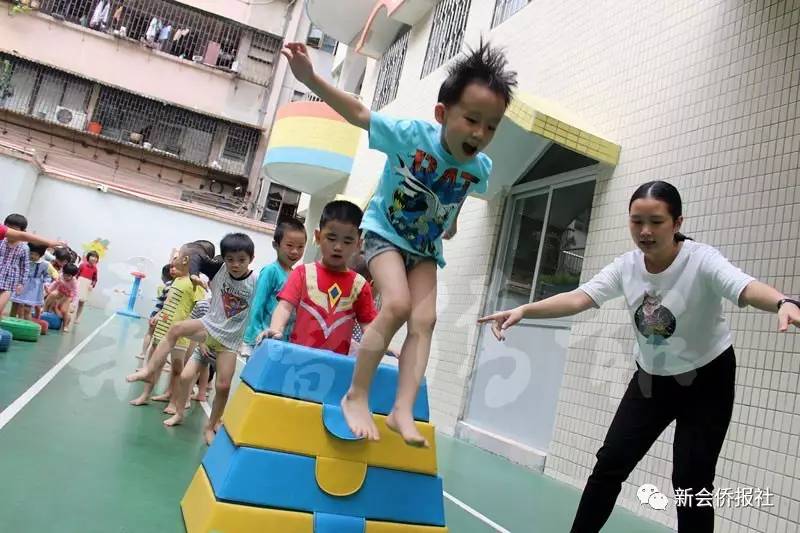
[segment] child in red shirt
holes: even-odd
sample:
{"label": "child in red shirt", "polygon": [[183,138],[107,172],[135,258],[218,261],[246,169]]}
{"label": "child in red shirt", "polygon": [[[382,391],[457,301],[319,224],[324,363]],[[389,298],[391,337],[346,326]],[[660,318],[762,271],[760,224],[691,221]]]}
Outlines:
{"label": "child in red shirt", "polygon": [[96,285],[98,280],[98,271],[97,264],[99,260],[99,254],[95,251],[89,251],[86,255],[84,260],[79,267],[78,280],[78,306],[75,321],[78,325],[85,304]]}
{"label": "child in red shirt", "polygon": [[282,291],[278,294],[279,304],[273,314],[269,329],[259,335],[259,340],[265,337],[281,339],[292,310],[296,310],[296,320],[289,342],[314,348],[330,350],[346,356],[349,351],[354,323],[358,322],[365,329],[377,315],[370,286],[362,276],[349,269],[347,265],[352,255],[359,250],[361,242],[359,227],[363,212],[356,205],[346,201],[334,201],[325,206],[320,220],[319,229],[315,230],[315,240],[321,250],[322,261],[304,265],[292,271]]}

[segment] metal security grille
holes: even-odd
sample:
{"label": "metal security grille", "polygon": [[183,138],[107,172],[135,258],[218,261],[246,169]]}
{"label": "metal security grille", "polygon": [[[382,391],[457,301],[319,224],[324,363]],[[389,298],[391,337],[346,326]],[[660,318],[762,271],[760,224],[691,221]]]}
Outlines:
{"label": "metal security grille", "polygon": [[[0,108],[46,121],[79,131],[92,130],[104,138],[130,146],[138,146],[146,150],[231,174],[245,176],[249,174],[260,136],[260,130],[231,123],[149,99],[127,92],[93,83],[48,67],[0,53]],[[96,92],[95,104],[91,106],[93,92]]]}
{"label": "metal security grille", "polygon": [[528,4],[531,0],[496,0],[491,28],[493,28],[499,25]]}
{"label": "metal security grille", "polygon": [[442,0],[436,6],[433,23],[421,76],[423,78],[459,52],[462,43],[470,9],[471,0]]}
{"label": "metal security grille", "polygon": [[75,129],[84,130],[88,122],[87,113],[93,85],[87,81],[71,75],[0,53],[0,108]]}
{"label": "metal security grille", "polygon": [[381,59],[376,87],[372,105],[372,110],[379,110],[395,99],[397,93],[400,78],[408,45],[410,26],[394,41],[383,55]]}
{"label": "metal security grille", "polygon": [[244,79],[266,85],[271,80],[274,57],[280,51],[281,39],[266,33],[256,31],[232,21],[181,5],[163,0],[40,0],[39,10],[61,20],[81,25],[97,31],[140,42],[155,50],[188,60],[223,69],[239,71]]}

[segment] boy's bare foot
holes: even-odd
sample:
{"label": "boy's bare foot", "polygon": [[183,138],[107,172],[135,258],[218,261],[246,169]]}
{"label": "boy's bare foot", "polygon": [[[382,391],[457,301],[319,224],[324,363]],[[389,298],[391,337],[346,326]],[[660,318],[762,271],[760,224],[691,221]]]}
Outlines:
{"label": "boy's bare foot", "polygon": [[68,333],[70,332],[70,328],[69,327],[65,327],[62,329],[63,333]]}
{"label": "boy's bare foot", "polygon": [[143,367],[139,369],[135,372],[131,374],[126,377],[126,381],[129,382],[146,381],[148,378],[148,374],[147,369]]}
{"label": "boy's bare foot", "polygon": [[183,415],[173,414],[173,416],[163,421],[163,424],[168,427],[173,427],[179,425],[183,422],[184,417]]}
{"label": "boy's bare foot", "polygon": [[129,401],[130,405],[136,406],[140,406],[149,404],[149,400],[147,396],[148,395],[142,395]]}
{"label": "boy's bare foot", "polygon": [[380,435],[369,408],[367,397],[355,394],[349,390],[342,399],[341,404],[342,410],[346,421],[353,434],[358,438],[365,438],[376,441],[380,439]]}
{"label": "boy's bare foot", "polygon": [[165,414],[174,415],[178,412],[177,411],[174,405],[170,403],[167,407],[164,408],[162,412]]}
{"label": "boy's bare foot", "polygon": [[214,437],[216,436],[216,432],[210,426],[206,426],[204,430],[204,438],[207,445],[210,446],[213,441]]}
{"label": "boy's bare foot", "polygon": [[407,414],[393,410],[388,416],[386,420],[387,427],[393,431],[400,434],[401,436],[408,445],[416,447],[429,447],[429,443],[419,431],[410,412]]}
{"label": "boy's bare foot", "polygon": [[167,393],[159,395],[153,396],[150,398],[154,401],[161,402],[169,402],[171,399],[171,394]]}
{"label": "boy's bare foot", "polygon": [[190,399],[195,401],[202,402],[206,401],[207,397],[206,394],[202,394],[202,395],[198,392],[196,392],[191,395]]}

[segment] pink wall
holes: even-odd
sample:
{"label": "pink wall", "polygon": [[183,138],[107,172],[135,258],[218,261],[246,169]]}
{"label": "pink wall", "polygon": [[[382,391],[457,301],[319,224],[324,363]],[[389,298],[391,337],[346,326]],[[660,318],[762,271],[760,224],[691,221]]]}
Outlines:
{"label": "pink wall", "polygon": [[0,115],[0,145],[26,151],[35,150],[39,160],[45,157],[48,165],[85,178],[136,189],[167,198],[179,199],[183,190],[200,190],[200,185],[207,186],[208,178],[202,169],[176,161],[167,160],[133,148],[126,148],[97,138],[93,138],[43,123],[31,123],[31,127],[24,125],[29,120],[4,113]]}
{"label": "pink wall", "polygon": [[206,114],[254,126],[260,127],[259,112],[268,88],[234,78],[232,74],[182,60],[163,53],[154,51],[137,42],[118,38],[57,20],[42,14],[10,16],[6,9],[0,9],[0,50],[16,53],[25,58],[90,78],[122,89],[168,102]]}

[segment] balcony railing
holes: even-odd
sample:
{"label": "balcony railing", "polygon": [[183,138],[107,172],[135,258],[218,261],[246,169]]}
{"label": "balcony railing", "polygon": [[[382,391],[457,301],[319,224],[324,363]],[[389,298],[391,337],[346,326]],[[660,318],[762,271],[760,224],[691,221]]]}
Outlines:
{"label": "balcony railing", "polygon": [[139,42],[154,50],[190,61],[238,73],[243,79],[267,86],[272,78],[272,70],[282,43],[281,38],[187,6],[163,0],[38,0],[39,11],[61,20],[122,38]]}
{"label": "balcony railing", "polygon": [[232,123],[88,81],[70,74],[9,55],[0,53],[0,109],[32,117],[78,131],[88,131],[106,139],[230,174],[240,176],[249,176],[260,135],[259,130]]}

